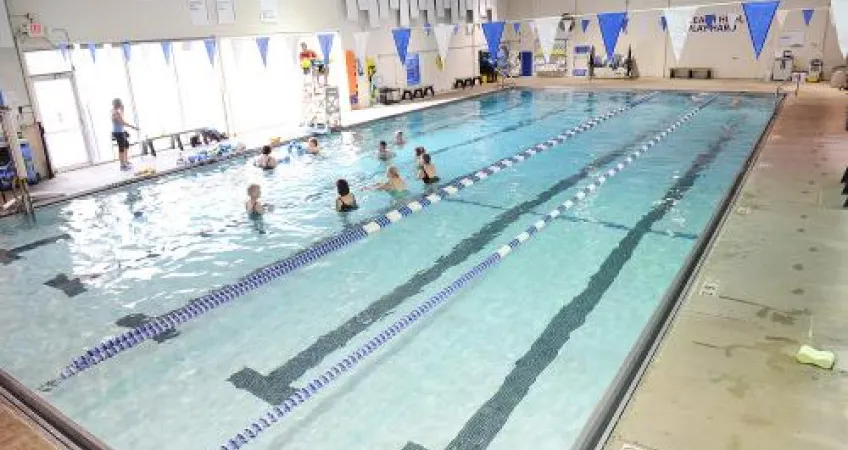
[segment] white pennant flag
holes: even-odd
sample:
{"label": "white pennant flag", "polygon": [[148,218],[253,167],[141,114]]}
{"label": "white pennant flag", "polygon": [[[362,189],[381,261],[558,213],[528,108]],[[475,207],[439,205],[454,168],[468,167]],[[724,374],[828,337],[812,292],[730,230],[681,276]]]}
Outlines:
{"label": "white pennant flag", "polygon": [[367,54],[367,49],[368,41],[370,36],[370,32],[364,31],[366,32],[360,32],[354,33],[355,47],[355,53],[357,58],[364,64]]}
{"label": "white pennant flag", "polygon": [[834,26],[837,32],[838,40],[842,53],[848,58],[848,0],[832,0],[831,9],[831,15]]}
{"label": "white pennant flag", "polygon": [[448,24],[438,24],[433,27],[433,33],[436,39],[438,52],[442,62],[443,68],[446,63],[447,55],[450,47],[450,43],[453,36],[454,25]]}
{"label": "white pennant flag", "polygon": [[682,54],[689,31],[689,27],[692,20],[698,7],[697,6],[686,7],[666,8],[664,12],[673,49],[677,61],[680,62]]}
{"label": "white pennant flag", "polygon": [[561,18],[559,17],[547,17],[533,20],[539,42],[545,61],[548,62],[554,46]]}
{"label": "white pennant flag", "polygon": [[782,29],[784,25],[789,12],[788,10],[778,10],[776,14],[776,19],[778,26],[778,30]]}

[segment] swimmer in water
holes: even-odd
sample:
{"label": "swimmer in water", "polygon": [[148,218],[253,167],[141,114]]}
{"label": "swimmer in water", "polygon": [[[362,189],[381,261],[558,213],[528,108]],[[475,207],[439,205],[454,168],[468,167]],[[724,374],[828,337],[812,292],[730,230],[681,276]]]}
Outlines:
{"label": "swimmer in water", "polygon": [[426,149],[423,147],[416,147],[415,152],[416,164],[419,169],[424,165],[422,157],[426,154]]}
{"label": "swimmer in water", "polygon": [[395,156],[394,153],[389,150],[388,149],[386,141],[380,141],[377,154],[377,158],[381,160],[386,161],[391,159]]}
{"label": "swimmer in water", "polygon": [[736,109],[740,106],[741,102],[742,101],[740,97],[733,97],[732,101],[731,102],[731,107],[735,109]]}
{"label": "swimmer in water", "polygon": [[418,173],[418,178],[422,180],[425,184],[429,185],[437,183],[441,180],[437,175],[437,170],[434,164],[432,164],[430,155],[426,153],[422,155],[422,160],[423,164],[420,166]]}
{"label": "swimmer in water", "polygon": [[316,155],[320,154],[321,148],[316,137],[310,137],[307,142],[307,146],[305,152],[312,155]]}
{"label": "swimmer in water", "polygon": [[406,183],[400,175],[396,167],[390,166],[387,170],[387,181],[384,183],[379,183],[371,187],[373,189],[379,190],[395,194],[402,194],[408,190]]}
{"label": "swimmer in water", "polygon": [[395,144],[399,146],[404,146],[407,142],[404,136],[404,132],[399,130],[395,132]]}
{"label": "swimmer in water", "polygon": [[251,184],[247,190],[248,199],[246,200],[245,205],[246,210],[251,219],[260,219],[265,212],[269,212],[273,209],[272,205],[262,203],[261,198],[261,187],[257,184]]}
{"label": "swimmer in water", "polygon": [[338,196],[337,196],[335,208],[339,212],[350,212],[359,208],[355,196],[350,191],[349,183],[344,179],[339,179],[336,183]]}
{"label": "swimmer in water", "polygon": [[255,160],[254,165],[264,170],[271,170],[275,168],[278,163],[276,159],[271,155],[272,149],[270,145],[265,145],[262,149],[262,154]]}

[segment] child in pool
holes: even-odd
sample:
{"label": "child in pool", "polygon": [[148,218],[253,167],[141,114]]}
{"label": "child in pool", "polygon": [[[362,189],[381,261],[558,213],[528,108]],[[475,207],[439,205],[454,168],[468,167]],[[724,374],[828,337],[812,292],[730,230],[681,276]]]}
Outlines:
{"label": "child in pool", "polygon": [[419,169],[418,174],[418,178],[422,180],[425,184],[429,185],[437,183],[441,180],[437,175],[437,170],[434,164],[432,164],[430,155],[426,153],[422,155],[422,164]]}
{"label": "child in pool", "polygon": [[316,155],[320,154],[321,148],[316,137],[310,137],[307,142],[307,146],[305,152],[312,155]]}
{"label": "child in pool", "polygon": [[262,153],[255,161],[255,166],[261,168],[265,170],[271,170],[275,168],[278,163],[276,159],[271,155],[272,149],[270,145],[265,145],[262,149]]}
{"label": "child in pool", "polygon": [[264,213],[272,211],[272,205],[264,204],[261,200],[261,187],[257,184],[251,184],[247,189],[248,198],[245,203],[246,210],[251,219],[261,218]]}
{"label": "child in pool", "polygon": [[419,169],[423,166],[423,158],[421,157],[427,153],[425,148],[423,147],[416,147],[415,152],[416,164]]}
{"label": "child in pool", "polygon": [[349,183],[344,179],[339,179],[336,183],[338,196],[336,200],[336,210],[339,212],[350,212],[359,208],[355,196],[350,191]]}
{"label": "child in pool", "polygon": [[404,146],[407,142],[404,136],[404,132],[399,130],[395,132],[395,144],[399,146]]}
{"label": "child in pool", "polygon": [[389,150],[388,149],[386,141],[380,141],[377,154],[378,159],[385,161],[389,160],[395,156],[394,153]]}

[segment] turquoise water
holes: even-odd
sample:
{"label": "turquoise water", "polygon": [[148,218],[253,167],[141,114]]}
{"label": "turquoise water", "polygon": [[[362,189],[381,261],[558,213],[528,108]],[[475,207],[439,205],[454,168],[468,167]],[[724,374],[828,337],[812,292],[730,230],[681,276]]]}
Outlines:
{"label": "turquoise water", "polygon": [[[570,446],[732,182],[774,110],[772,98],[747,96],[737,108],[723,95],[604,186],[460,292],[442,308],[389,343],[329,388],[261,435],[250,447],[272,449],[366,448],[400,450],[411,443],[429,450],[471,448],[511,449],[520,448],[559,449]],[[224,164],[40,210],[36,225],[14,219],[0,220],[0,299],[0,365],[33,389],[52,378],[74,357],[103,339],[122,332],[141,317],[159,315],[213,289],[399,204],[389,196],[358,189],[381,180],[386,166],[373,157],[377,142],[402,129],[411,140],[394,161],[416,195],[426,190],[413,179],[415,145],[428,148],[444,182],[475,171],[638,98],[638,94],[519,90],[475,99],[386,120],[327,138],[322,158],[302,157],[268,175],[253,168],[248,161]],[[429,208],[178,328],[159,342],[147,342],[70,379],[44,397],[117,449],[218,448],[260,415],[419,304],[455,280],[623,158],[625,154],[698,105],[690,94],[663,93],[529,160],[494,175]],[[243,216],[244,188],[253,181],[262,184],[265,200],[277,206],[264,220],[264,235]],[[341,176],[351,180],[362,208],[348,217],[333,212],[333,182]]]}

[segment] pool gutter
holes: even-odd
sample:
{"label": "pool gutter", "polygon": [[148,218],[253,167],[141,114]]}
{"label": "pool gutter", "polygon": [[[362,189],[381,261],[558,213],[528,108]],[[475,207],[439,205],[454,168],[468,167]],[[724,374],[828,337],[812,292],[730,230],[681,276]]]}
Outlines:
{"label": "pool gutter", "polygon": [[47,440],[58,445],[60,449],[77,450],[112,450],[108,446],[62,413],[37,394],[19,382],[6,372],[0,369],[0,399],[9,405],[33,427],[35,432],[40,434]]}
{"label": "pool gutter", "polygon": [[601,450],[605,446],[659,348],[683,303],[686,294],[691,291],[696,278],[730,214],[730,206],[736,202],[749,175],[764,146],[765,138],[770,135],[777,118],[783,110],[786,94],[782,94],[767,125],[763,130],[753,150],[737,173],[733,184],[729,189],[720,206],[713,214],[704,233],[698,240],[664,296],[621,366],[617,374],[598,403],[572,447],[571,450]]}

